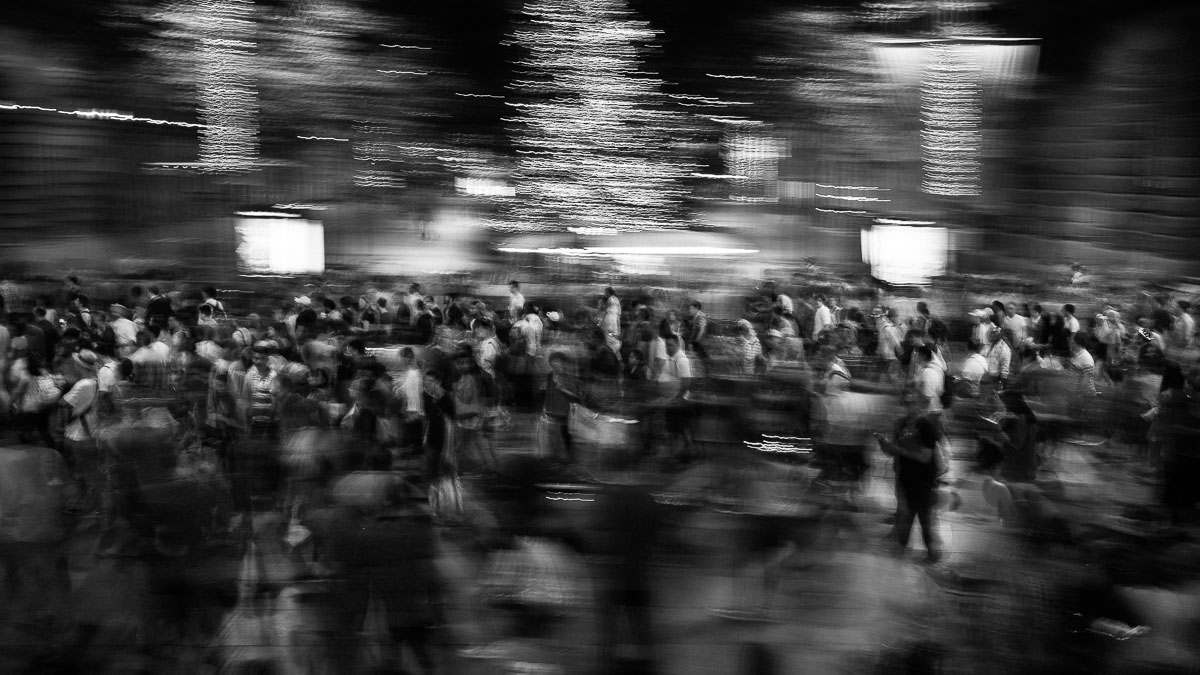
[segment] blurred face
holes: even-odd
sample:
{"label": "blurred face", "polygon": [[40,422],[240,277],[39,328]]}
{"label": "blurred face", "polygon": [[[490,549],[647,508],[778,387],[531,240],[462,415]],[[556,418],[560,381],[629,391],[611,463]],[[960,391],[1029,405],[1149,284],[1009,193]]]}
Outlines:
{"label": "blurred face", "polygon": [[694,306],[690,306],[688,310],[689,316],[695,317],[699,312],[700,310]]}
{"label": "blurred face", "polygon": [[441,384],[435,376],[431,375],[426,375],[423,381],[424,391],[431,396],[436,398],[441,396],[444,391]]}
{"label": "blurred face", "polygon": [[1008,317],[1013,317],[1016,313],[1016,308],[1014,304],[1010,303],[1005,308],[1005,312]]}
{"label": "blurred face", "polygon": [[669,356],[674,356],[679,350],[679,344],[678,340],[671,339],[666,341],[666,350]]}
{"label": "blurred face", "polygon": [[264,352],[254,352],[252,355],[252,364],[259,370],[264,372],[268,370],[268,355]]}

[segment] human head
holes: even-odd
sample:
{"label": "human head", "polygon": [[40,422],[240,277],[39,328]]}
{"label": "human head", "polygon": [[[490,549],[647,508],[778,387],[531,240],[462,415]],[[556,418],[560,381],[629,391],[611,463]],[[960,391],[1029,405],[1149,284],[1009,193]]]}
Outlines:
{"label": "human head", "polygon": [[1012,317],[1016,315],[1016,306],[1014,302],[1010,302],[1005,305],[1005,313],[1008,317]]}
{"label": "human head", "polygon": [[491,321],[485,318],[482,318],[475,321],[473,328],[477,337],[483,339],[491,336],[493,328]]}
{"label": "human head", "polygon": [[680,344],[679,343],[680,337],[674,334],[669,334],[664,339],[666,346],[666,351],[669,356],[673,356],[678,353]]}
{"label": "human head", "polygon": [[1071,341],[1070,349],[1072,354],[1076,354],[1083,350],[1087,347],[1088,338],[1082,331],[1074,335]]}
{"label": "human head", "polygon": [[927,303],[924,301],[919,301],[916,306],[918,314],[924,316],[928,316],[930,312]]}
{"label": "human head", "polygon": [[998,327],[993,327],[988,333],[989,342],[992,344],[999,342],[1002,336],[1002,330]]}
{"label": "human head", "polygon": [[401,348],[399,353],[401,360],[405,367],[412,368],[415,364],[415,355],[412,347],[405,347]]}
{"label": "human head", "polygon": [[739,319],[737,322],[737,327],[740,335],[747,337],[753,334],[753,327],[749,320],[743,319]]}
{"label": "human head", "polygon": [[930,343],[925,343],[916,349],[915,354],[919,359],[921,363],[928,363],[932,361],[934,356],[933,347]]}
{"label": "human head", "polygon": [[967,341],[967,348],[969,353],[975,353],[982,352],[984,345],[976,336],[970,336]]}
{"label": "human head", "polygon": [[217,293],[216,288],[210,285],[211,286],[204,286],[201,290],[202,294],[205,299],[215,298]]}
{"label": "human head", "polygon": [[1074,316],[1075,312],[1075,308],[1073,304],[1065,304],[1062,309],[1063,316]]}
{"label": "human head", "polygon": [[510,280],[509,285],[510,291],[515,292],[520,290],[520,283],[515,280]]}
{"label": "human head", "polygon": [[693,300],[695,301],[690,302],[688,310],[690,316],[695,316],[702,310],[702,306],[701,302]]}

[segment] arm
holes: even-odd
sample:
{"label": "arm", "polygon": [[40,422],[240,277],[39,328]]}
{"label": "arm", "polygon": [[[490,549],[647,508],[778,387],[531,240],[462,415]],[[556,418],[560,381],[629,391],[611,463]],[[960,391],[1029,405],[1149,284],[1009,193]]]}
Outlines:
{"label": "arm", "polygon": [[885,454],[893,457],[898,456],[922,463],[927,463],[932,460],[933,452],[931,448],[921,446],[914,450],[907,448],[888,439],[881,434],[875,434],[881,449]]}
{"label": "arm", "polygon": [[679,392],[674,400],[678,402],[683,402],[690,391],[692,380],[690,377],[685,377],[680,379],[680,385]]}

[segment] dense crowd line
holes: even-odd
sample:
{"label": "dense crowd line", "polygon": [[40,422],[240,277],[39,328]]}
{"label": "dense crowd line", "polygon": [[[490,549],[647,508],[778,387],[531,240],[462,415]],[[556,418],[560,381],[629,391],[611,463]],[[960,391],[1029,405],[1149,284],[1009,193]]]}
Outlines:
{"label": "dense crowd line", "polygon": [[[1083,322],[1072,304],[1050,313],[1040,305],[998,301],[962,316],[940,316],[923,301],[909,317],[880,302],[842,309],[837,298],[814,293],[792,298],[769,283],[747,297],[740,316],[709,318],[699,300],[676,308],[607,288],[594,299],[526,299],[516,281],[500,303],[456,293],[436,299],[414,283],[393,307],[388,298],[314,293],[234,310],[214,287],[204,287],[193,301],[157,286],[136,287],[96,308],[73,277],[58,292],[0,310],[0,391],[6,428],[23,444],[44,445],[37,476],[62,487],[64,513],[98,522],[97,555],[177,554],[271,512],[316,543],[301,557],[316,574],[349,565],[351,621],[361,627],[369,594],[384,598],[393,639],[413,648],[422,667],[432,668],[427,629],[438,622],[441,590],[428,557],[432,525],[409,516],[427,511],[438,524],[463,522],[463,477],[516,475],[501,448],[512,433],[534,438],[532,452],[562,480],[589,481],[608,470],[651,465],[666,472],[728,457],[696,434],[713,410],[729,411],[725,441],[735,448],[760,447],[764,438],[812,440],[812,458],[827,479],[859,492],[877,448],[892,458],[896,479],[895,545],[903,551],[918,520],[928,561],[941,558],[936,522],[937,492],[949,479],[953,439],[967,439],[976,467],[988,475],[988,495],[1011,521],[1034,519],[1018,486],[1034,482],[1056,435],[1128,435],[1175,519],[1184,518],[1195,501],[1200,431],[1191,305],[1149,296],[1123,307],[1100,306]],[[21,568],[45,566],[47,552],[15,554],[7,543],[56,545],[64,537],[62,521],[8,524],[1,533],[10,585]],[[529,545],[536,533],[528,495],[518,490],[509,515],[492,528]],[[646,605],[636,561],[613,573],[611,605]],[[324,509],[334,502],[370,509],[361,538],[345,536],[346,519]],[[637,545],[611,546],[615,555],[645,556]],[[614,506],[614,527],[631,527],[630,516]],[[176,488],[183,479],[195,487],[183,498]],[[517,476],[518,487],[532,490],[532,478]],[[893,403],[903,410],[880,425]]]}

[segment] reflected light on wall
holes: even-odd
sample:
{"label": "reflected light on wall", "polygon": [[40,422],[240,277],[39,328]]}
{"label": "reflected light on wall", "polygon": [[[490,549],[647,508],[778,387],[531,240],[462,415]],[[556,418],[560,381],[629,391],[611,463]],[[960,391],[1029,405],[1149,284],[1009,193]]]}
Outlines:
{"label": "reflected light on wall", "polygon": [[275,274],[286,275],[323,273],[325,266],[325,245],[323,224],[316,221],[284,217],[244,216],[238,219],[235,226],[238,243],[237,250],[240,272],[254,274]]}
{"label": "reflected light on wall", "polygon": [[947,228],[922,226],[877,224],[862,231],[861,241],[863,262],[871,265],[872,275],[876,278],[895,285],[928,285],[933,277],[943,275],[947,268],[949,244],[949,234]]}

